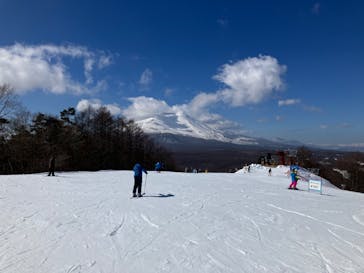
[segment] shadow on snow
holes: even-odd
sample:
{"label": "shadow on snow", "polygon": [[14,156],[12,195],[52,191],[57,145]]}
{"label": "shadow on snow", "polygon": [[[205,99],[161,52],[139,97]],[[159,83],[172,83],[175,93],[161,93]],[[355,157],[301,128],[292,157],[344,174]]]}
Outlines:
{"label": "shadow on snow", "polygon": [[174,197],[175,195],[170,193],[166,194],[164,194],[158,193],[160,194],[150,195],[143,195],[143,197],[150,197],[163,198]]}

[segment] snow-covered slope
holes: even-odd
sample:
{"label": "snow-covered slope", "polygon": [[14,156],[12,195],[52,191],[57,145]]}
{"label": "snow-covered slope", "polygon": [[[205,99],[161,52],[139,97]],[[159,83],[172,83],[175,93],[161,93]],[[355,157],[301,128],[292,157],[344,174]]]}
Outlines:
{"label": "snow-covered slope", "polygon": [[149,134],[170,134],[186,136],[210,140],[214,140],[238,144],[257,144],[257,140],[253,138],[241,135],[242,134],[232,134],[231,132],[219,129],[214,127],[210,125],[199,121],[190,117],[181,111],[176,113],[164,113],[154,117],[134,121],[143,129],[143,131]]}
{"label": "snow-covered slope", "polygon": [[266,168],[253,165],[250,173],[179,173],[165,172],[159,173],[149,172],[145,198],[130,199],[133,176],[131,171],[109,171],[61,173],[55,177],[48,177],[44,174],[0,176],[0,273],[47,273],[84,272],[97,273],[126,272],[130,273],[181,272],[248,272],[302,272],[359,273],[364,271],[364,195],[340,190],[326,184],[322,195],[306,192],[307,183],[299,182],[300,191],[288,191],[289,178],[285,174],[287,168],[273,168],[272,176],[268,176]]}

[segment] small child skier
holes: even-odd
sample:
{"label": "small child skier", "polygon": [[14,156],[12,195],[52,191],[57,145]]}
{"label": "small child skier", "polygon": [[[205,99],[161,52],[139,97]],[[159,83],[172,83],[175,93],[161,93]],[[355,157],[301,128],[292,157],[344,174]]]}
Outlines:
{"label": "small child skier", "polygon": [[290,185],[289,184],[289,189],[298,190],[297,185],[297,183],[299,179],[299,177],[297,173],[297,169],[293,169],[291,173],[291,181],[292,181]]}

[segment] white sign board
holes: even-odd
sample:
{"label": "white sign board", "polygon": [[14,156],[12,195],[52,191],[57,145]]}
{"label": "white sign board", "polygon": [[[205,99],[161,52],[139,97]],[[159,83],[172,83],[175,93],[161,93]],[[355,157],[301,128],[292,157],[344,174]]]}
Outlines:
{"label": "white sign board", "polygon": [[320,192],[321,195],[322,192],[322,181],[320,180],[309,180],[309,191],[315,191]]}

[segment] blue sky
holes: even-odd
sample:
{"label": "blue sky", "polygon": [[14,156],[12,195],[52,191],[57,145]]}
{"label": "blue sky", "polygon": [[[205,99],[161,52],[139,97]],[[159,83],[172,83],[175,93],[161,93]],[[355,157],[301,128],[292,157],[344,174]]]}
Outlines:
{"label": "blue sky", "polygon": [[316,144],[364,144],[363,108],[364,96],[363,88],[364,56],[364,3],[356,1],[100,1],[36,0],[32,1],[0,0],[1,17],[0,64],[0,84],[9,83],[14,87],[24,105],[32,112],[60,113],[64,108],[89,105],[96,107],[104,104],[114,113],[136,119],[166,111],[184,111],[202,121],[238,128],[250,136],[272,138],[278,137]]}

